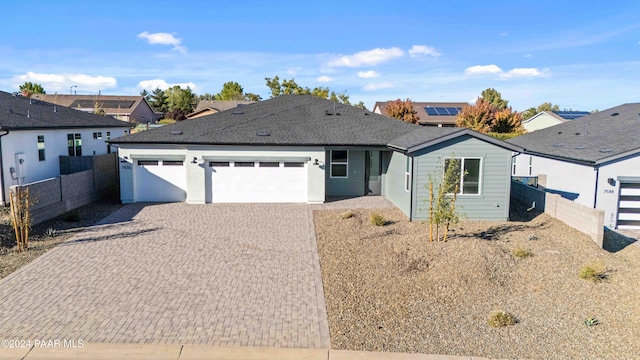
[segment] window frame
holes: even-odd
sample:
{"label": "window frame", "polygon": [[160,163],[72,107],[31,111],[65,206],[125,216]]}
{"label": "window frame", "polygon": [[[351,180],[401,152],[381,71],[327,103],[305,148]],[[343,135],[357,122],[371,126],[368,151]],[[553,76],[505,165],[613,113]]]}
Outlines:
{"label": "window frame", "polygon": [[407,193],[411,191],[411,183],[412,163],[412,159],[410,156],[406,156],[405,165],[405,180],[404,189]]}
{"label": "window frame", "polygon": [[45,161],[46,161],[45,142],[45,140],[44,135],[37,135],[38,158],[40,162]]}
{"label": "window frame", "polygon": [[67,134],[68,150],[68,156],[71,156],[78,157],[82,156],[82,142],[81,133],[69,133]]}
{"label": "window frame", "polygon": [[[332,178],[347,179],[349,175],[349,150],[330,150],[329,158],[330,160],[330,178]],[[334,161],[334,155],[333,157],[334,152],[346,152],[346,161]],[[344,176],[340,175],[334,175],[334,165],[344,166],[345,168],[345,174]]]}
{"label": "window frame", "polygon": [[[482,195],[482,175],[483,161],[483,157],[472,156],[468,157],[459,157],[447,157],[443,159],[443,179],[444,177],[444,172],[446,172],[446,162],[453,159],[460,160],[459,192],[455,195],[464,196],[478,196]],[[478,174],[477,189],[477,193],[464,193],[464,174],[465,164],[466,160],[479,160],[478,165]]]}

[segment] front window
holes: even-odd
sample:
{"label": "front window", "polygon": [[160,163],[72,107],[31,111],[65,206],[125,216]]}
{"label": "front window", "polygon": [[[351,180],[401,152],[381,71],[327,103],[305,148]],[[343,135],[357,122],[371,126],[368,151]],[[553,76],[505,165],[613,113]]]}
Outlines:
{"label": "front window", "polygon": [[77,133],[73,134],[69,134],[67,135],[68,141],[68,155],[71,156],[82,156],[82,146],[81,135],[80,133]]}
{"label": "front window", "polygon": [[406,158],[405,165],[405,191],[409,192],[410,191],[411,183],[411,159],[408,155]]}
{"label": "front window", "polygon": [[330,176],[333,178],[348,178],[348,150],[332,150],[331,155]]}
{"label": "front window", "polygon": [[449,158],[445,160],[445,180],[449,171],[452,172],[452,177],[456,184],[451,184],[452,187],[450,191],[451,193],[457,185],[458,190],[458,194],[465,195],[476,195],[480,194],[480,180],[481,158]]}
{"label": "front window", "polygon": [[40,135],[36,137],[38,138],[37,139],[38,153],[39,161],[45,161],[45,148],[44,135]]}

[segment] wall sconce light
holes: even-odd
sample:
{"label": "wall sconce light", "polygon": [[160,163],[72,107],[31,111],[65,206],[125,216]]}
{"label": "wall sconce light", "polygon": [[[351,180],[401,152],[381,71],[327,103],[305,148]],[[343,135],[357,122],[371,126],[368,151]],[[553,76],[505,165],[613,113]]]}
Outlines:
{"label": "wall sconce light", "polygon": [[191,162],[193,164],[197,164],[198,162],[197,156],[196,158],[195,156]]}
{"label": "wall sconce light", "polygon": [[128,156],[123,156],[125,157],[120,160],[121,163],[125,163],[128,162],[129,159]]}
{"label": "wall sconce light", "polygon": [[612,186],[616,186],[616,180],[612,178],[608,178],[607,181],[608,184]]}
{"label": "wall sconce light", "polygon": [[319,160],[318,159],[314,159],[313,165],[318,166],[319,164]]}

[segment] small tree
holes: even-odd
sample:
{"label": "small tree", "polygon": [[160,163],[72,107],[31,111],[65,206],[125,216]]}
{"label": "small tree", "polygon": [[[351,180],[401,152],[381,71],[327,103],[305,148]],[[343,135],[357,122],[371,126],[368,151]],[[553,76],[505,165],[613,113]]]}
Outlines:
{"label": "small tree", "polygon": [[28,188],[23,189],[20,187],[10,190],[10,203],[12,219],[12,224],[14,228],[16,237],[16,246],[18,253],[29,249],[28,241],[29,231],[31,223],[30,210],[30,196]]}
{"label": "small tree", "polygon": [[416,124],[419,120],[419,117],[417,115],[417,111],[414,110],[411,100],[407,98],[405,101],[398,99],[394,101],[390,102],[386,109],[386,115],[403,121]]}
{"label": "small tree", "polygon": [[[430,226],[429,233],[429,240],[446,242],[450,226],[458,223],[460,219],[460,215],[459,210],[456,206],[457,195],[460,190],[461,160],[455,158],[453,154],[452,156],[444,161],[440,160],[440,164],[444,164],[444,170],[440,167],[436,172],[438,180],[434,179],[434,175],[430,174],[426,186],[429,192],[429,222]],[[441,226],[444,226],[444,232],[442,238],[440,238],[439,231]]]}

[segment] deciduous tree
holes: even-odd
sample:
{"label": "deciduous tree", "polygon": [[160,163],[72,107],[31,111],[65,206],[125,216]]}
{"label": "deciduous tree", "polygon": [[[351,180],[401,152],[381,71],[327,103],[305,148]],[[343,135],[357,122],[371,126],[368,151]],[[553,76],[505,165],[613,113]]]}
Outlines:
{"label": "deciduous tree", "polygon": [[167,102],[167,106],[169,111],[176,109],[182,110],[187,114],[193,111],[194,106],[197,104],[197,96],[193,92],[188,86],[184,89],[179,86],[180,85],[176,85],[166,90]]}
{"label": "deciduous tree", "polygon": [[456,118],[456,126],[461,127],[466,127],[479,132],[486,133],[496,133],[503,134],[507,133],[514,134],[520,134],[524,132],[522,124],[522,115],[506,105],[509,101],[502,99],[501,94],[491,87],[482,92],[482,97],[478,98],[475,105],[464,106]]}
{"label": "deciduous tree", "polygon": [[522,112],[522,120],[526,120],[530,118],[543,111],[558,111],[560,106],[556,105],[555,105],[550,102],[545,102],[536,107],[532,107]]}
{"label": "deciduous tree", "polygon": [[406,122],[417,124],[419,120],[417,113],[418,112],[414,110],[412,101],[408,98],[404,101],[398,99],[389,103],[386,109],[386,115]]}
{"label": "deciduous tree", "polygon": [[282,95],[304,95],[309,94],[326,99],[328,99],[343,104],[350,105],[349,96],[346,92],[336,93],[325,87],[316,87],[312,89],[308,87],[303,87],[296,83],[293,78],[289,80],[285,79],[280,81],[279,75],[272,78],[265,78],[267,87],[269,87],[272,98]]}

